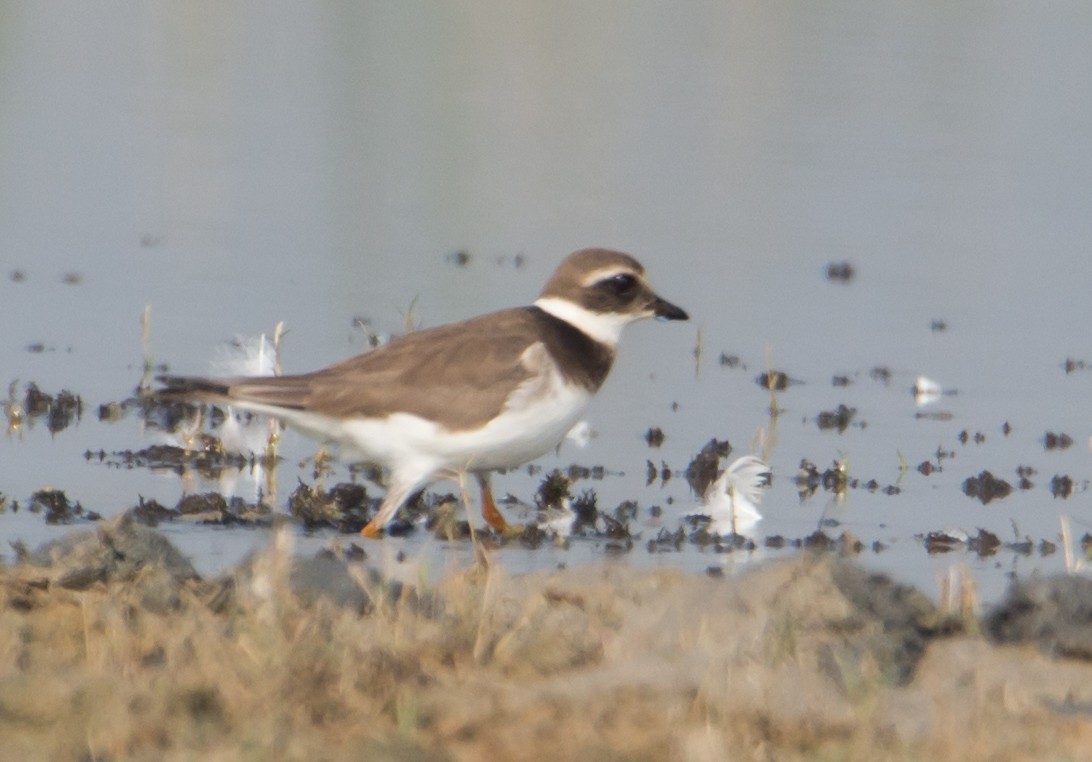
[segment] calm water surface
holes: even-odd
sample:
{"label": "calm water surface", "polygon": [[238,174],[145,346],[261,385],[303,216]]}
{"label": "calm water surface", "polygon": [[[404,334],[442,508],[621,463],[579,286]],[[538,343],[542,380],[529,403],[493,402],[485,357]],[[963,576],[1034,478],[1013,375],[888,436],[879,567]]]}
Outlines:
{"label": "calm water surface", "polygon": [[[1092,530],[1088,491],[1091,372],[1064,373],[1066,358],[1090,359],[1092,200],[1092,5],[1059,2],[1048,14],[1024,3],[883,6],[872,3],[696,3],[685,9],[653,3],[564,4],[532,9],[487,2],[414,5],[221,3],[80,5],[0,3],[0,380],[79,393],[87,406],[78,424],[52,435],[41,421],[0,439],[0,493],[19,502],[47,484],[105,516],[122,512],[142,495],[172,505],[184,491],[210,488],[167,475],[87,464],[84,451],[136,449],[155,442],[134,417],[102,424],[94,408],[130,395],[142,372],[140,314],[151,305],[151,352],[176,373],[208,373],[225,339],[268,333],[285,321],[284,370],[306,371],[364,350],[360,318],[381,334],[401,332],[408,314],[423,327],[530,301],[564,253],[590,244],[623,248],[644,260],[659,291],[691,312],[691,324],[641,324],[629,331],[612,377],[589,413],[595,436],[584,450],[567,445],[539,466],[604,465],[609,477],[577,486],[596,489],[602,507],[637,499],[644,540],[659,528],[646,508],[662,506],[660,524],[673,529],[696,502],[682,478],[645,486],[646,461],[681,470],[710,437],[727,438],[742,454],[764,430],[775,478],[764,505],[763,534],[804,537],[825,518],[882,550],[861,560],[935,594],[937,575],[965,563],[987,601],[1003,591],[1008,575],[1060,571],[1063,554],[927,555],[916,534],[949,527],[1057,542],[1062,515],[1077,537]],[[175,525],[163,529],[208,573],[224,567],[269,538],[261,531]],[[844,458],[853,477],[899,487],[897,496],[853,489],[842,502],[823,492],[801,501],[791,480],[804,457],[822,468]],[[513,572],[608,557],[596,543],[574,543],[570,550],[505,548],[498,557]],[[985,469],[1014,483],[1018,466],[1034,467],[1033,487],[985,506],[963,494],[961,482]],[[776,554],[647,553],[642,545],[614,562],[704,568]],[[401,544],[435,571],[464,562],[467,550],[419,537],[384,544],[375,559]],[[66,530],[8,506],[0,536],[34,544]],[[279,501],[310,471],[295,464],[314,450],[306,440],[286,436]],[[801,381],[778,395],[778,419],[755,377],[771,366]],[[920,408],[909,391],[920,373],[957,392]],[[498,478],[498,489],[530,501],[539,478],[521,471]],[[815,416],[841,404],[857,409],[844,433],[819,430]],[[826,264],[845,260],[856,270],[848,284],[826,280]],[[929,477],[915,470],[941,448],[956,455]],[[1048,482],[1064,473],[1078,485],[1069,498],[1053,498]],[[1046,452],[1045,432],[1067,432],[1074,446]],[[651,450],[642,438],[650,425],[663,428],[665,444]],[[244,474],[230,489],[252,498],[257,480]],[[330,544],[332,534],[298,538],[304,551]],[[721,365],[721,354],[737,356],[745,367]]]}

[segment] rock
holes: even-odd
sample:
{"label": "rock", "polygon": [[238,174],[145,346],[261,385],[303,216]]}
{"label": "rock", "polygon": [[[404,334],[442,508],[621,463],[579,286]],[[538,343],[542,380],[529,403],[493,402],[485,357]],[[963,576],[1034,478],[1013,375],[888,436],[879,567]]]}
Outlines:
{"label": "rock", "polygon": [[1056,655],[1092,660],[1092,579],[1066,575],[1013,584],[1005,600],[992,609],[983,619],[983,630],[995,641],[1001,643],[1035,643],[1046,652]]}
{"label": "rock", "polygon": [[104,523],[94,530],[76,532],[42,546],[25,557],[25,565],[40,578],[44,577],[47,584],[71,590],[84,590],[98,583],[138,583],[144,593],[143,604],[153,611],[176,605],[178,589],[189,580],[198,580],[199,576],[190,562],[160,533],[139,523],[128,513],[114,520]]}

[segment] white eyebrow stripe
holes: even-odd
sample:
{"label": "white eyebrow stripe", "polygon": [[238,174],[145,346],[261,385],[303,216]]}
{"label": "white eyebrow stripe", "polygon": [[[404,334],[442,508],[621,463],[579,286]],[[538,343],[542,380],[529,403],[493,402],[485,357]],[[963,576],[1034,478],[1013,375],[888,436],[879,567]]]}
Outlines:
{"label": "white eyebrow stripe", "polygon": [[593,271],[585,276],[581,282],[581,286],[587,287],[606,279],[624,274],[632,275],[638,279],[642,279],[642,275],[629,267],[621,266],[616,267],[604,268]]}

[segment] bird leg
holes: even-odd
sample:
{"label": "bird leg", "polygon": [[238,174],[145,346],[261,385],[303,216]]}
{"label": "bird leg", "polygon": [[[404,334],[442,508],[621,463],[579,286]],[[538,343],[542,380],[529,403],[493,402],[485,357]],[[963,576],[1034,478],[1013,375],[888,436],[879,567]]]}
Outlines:
{"label": "bird leg", "polygon": [[394,517],[398,510],[405,502],[420,486],[422,479],[399,480],[393,477],[391,483],[378,511],[372,519],[361,531],[361,535],[372,539],[376,539],[382,536],[385,526]]}
{"label": "bird leg", "polygon": [[[403,503],[417,487],[419,483],[415,481],[406,483],[394,483],[390,486],[378,512],[360,532],[363,536],[375,539],[382,536],[384,527],[394,516]],[[481,515],[491,527],[502,534],[510,531],[510,526],[497,507],[491,491],[488,472],[480,472],[476,474],[482,497]],[[470,522],[472,531],[474,522]]]}
{"label": "bird leg", "polygon": [[479,471],[476,475],[480,487],[482,504],[481,509],[483,518],[493,528],[502,534],[509,532],[509,525],[496,506],[492,493],[488,473]]}

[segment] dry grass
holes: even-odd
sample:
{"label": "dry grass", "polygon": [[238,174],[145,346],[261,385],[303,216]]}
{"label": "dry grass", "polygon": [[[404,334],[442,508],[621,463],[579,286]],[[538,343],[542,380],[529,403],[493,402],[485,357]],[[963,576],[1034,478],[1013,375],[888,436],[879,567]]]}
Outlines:
{"label": "dry grass", "polygon": [[[70,591],[40,568],[23,566],[0,571],[0,759],[174,760],[359,759],[395,760],[560,759],[958,759],[1087,758],[1092,752],[1092,723],[1060,706],[1092,706],[1092,666],[1051,660],[1025,649],[999,649],[969,636],[928,641],[944,625],[932,607],[910,594],[892,616],[876,614],[891,601],[861,605],[860,591],[874,584],[864,573],[828,559],[782,563],[734,581],[614,567],[588,568],[515,578],[475,567],[425,593],[379,594],[376,581],[357,575],[375,603],[370,611],[291,593],[292,552],[282,540],[228,582],[174,581],[155,568]],[[908,682],[915,649],[925,654]]]}

